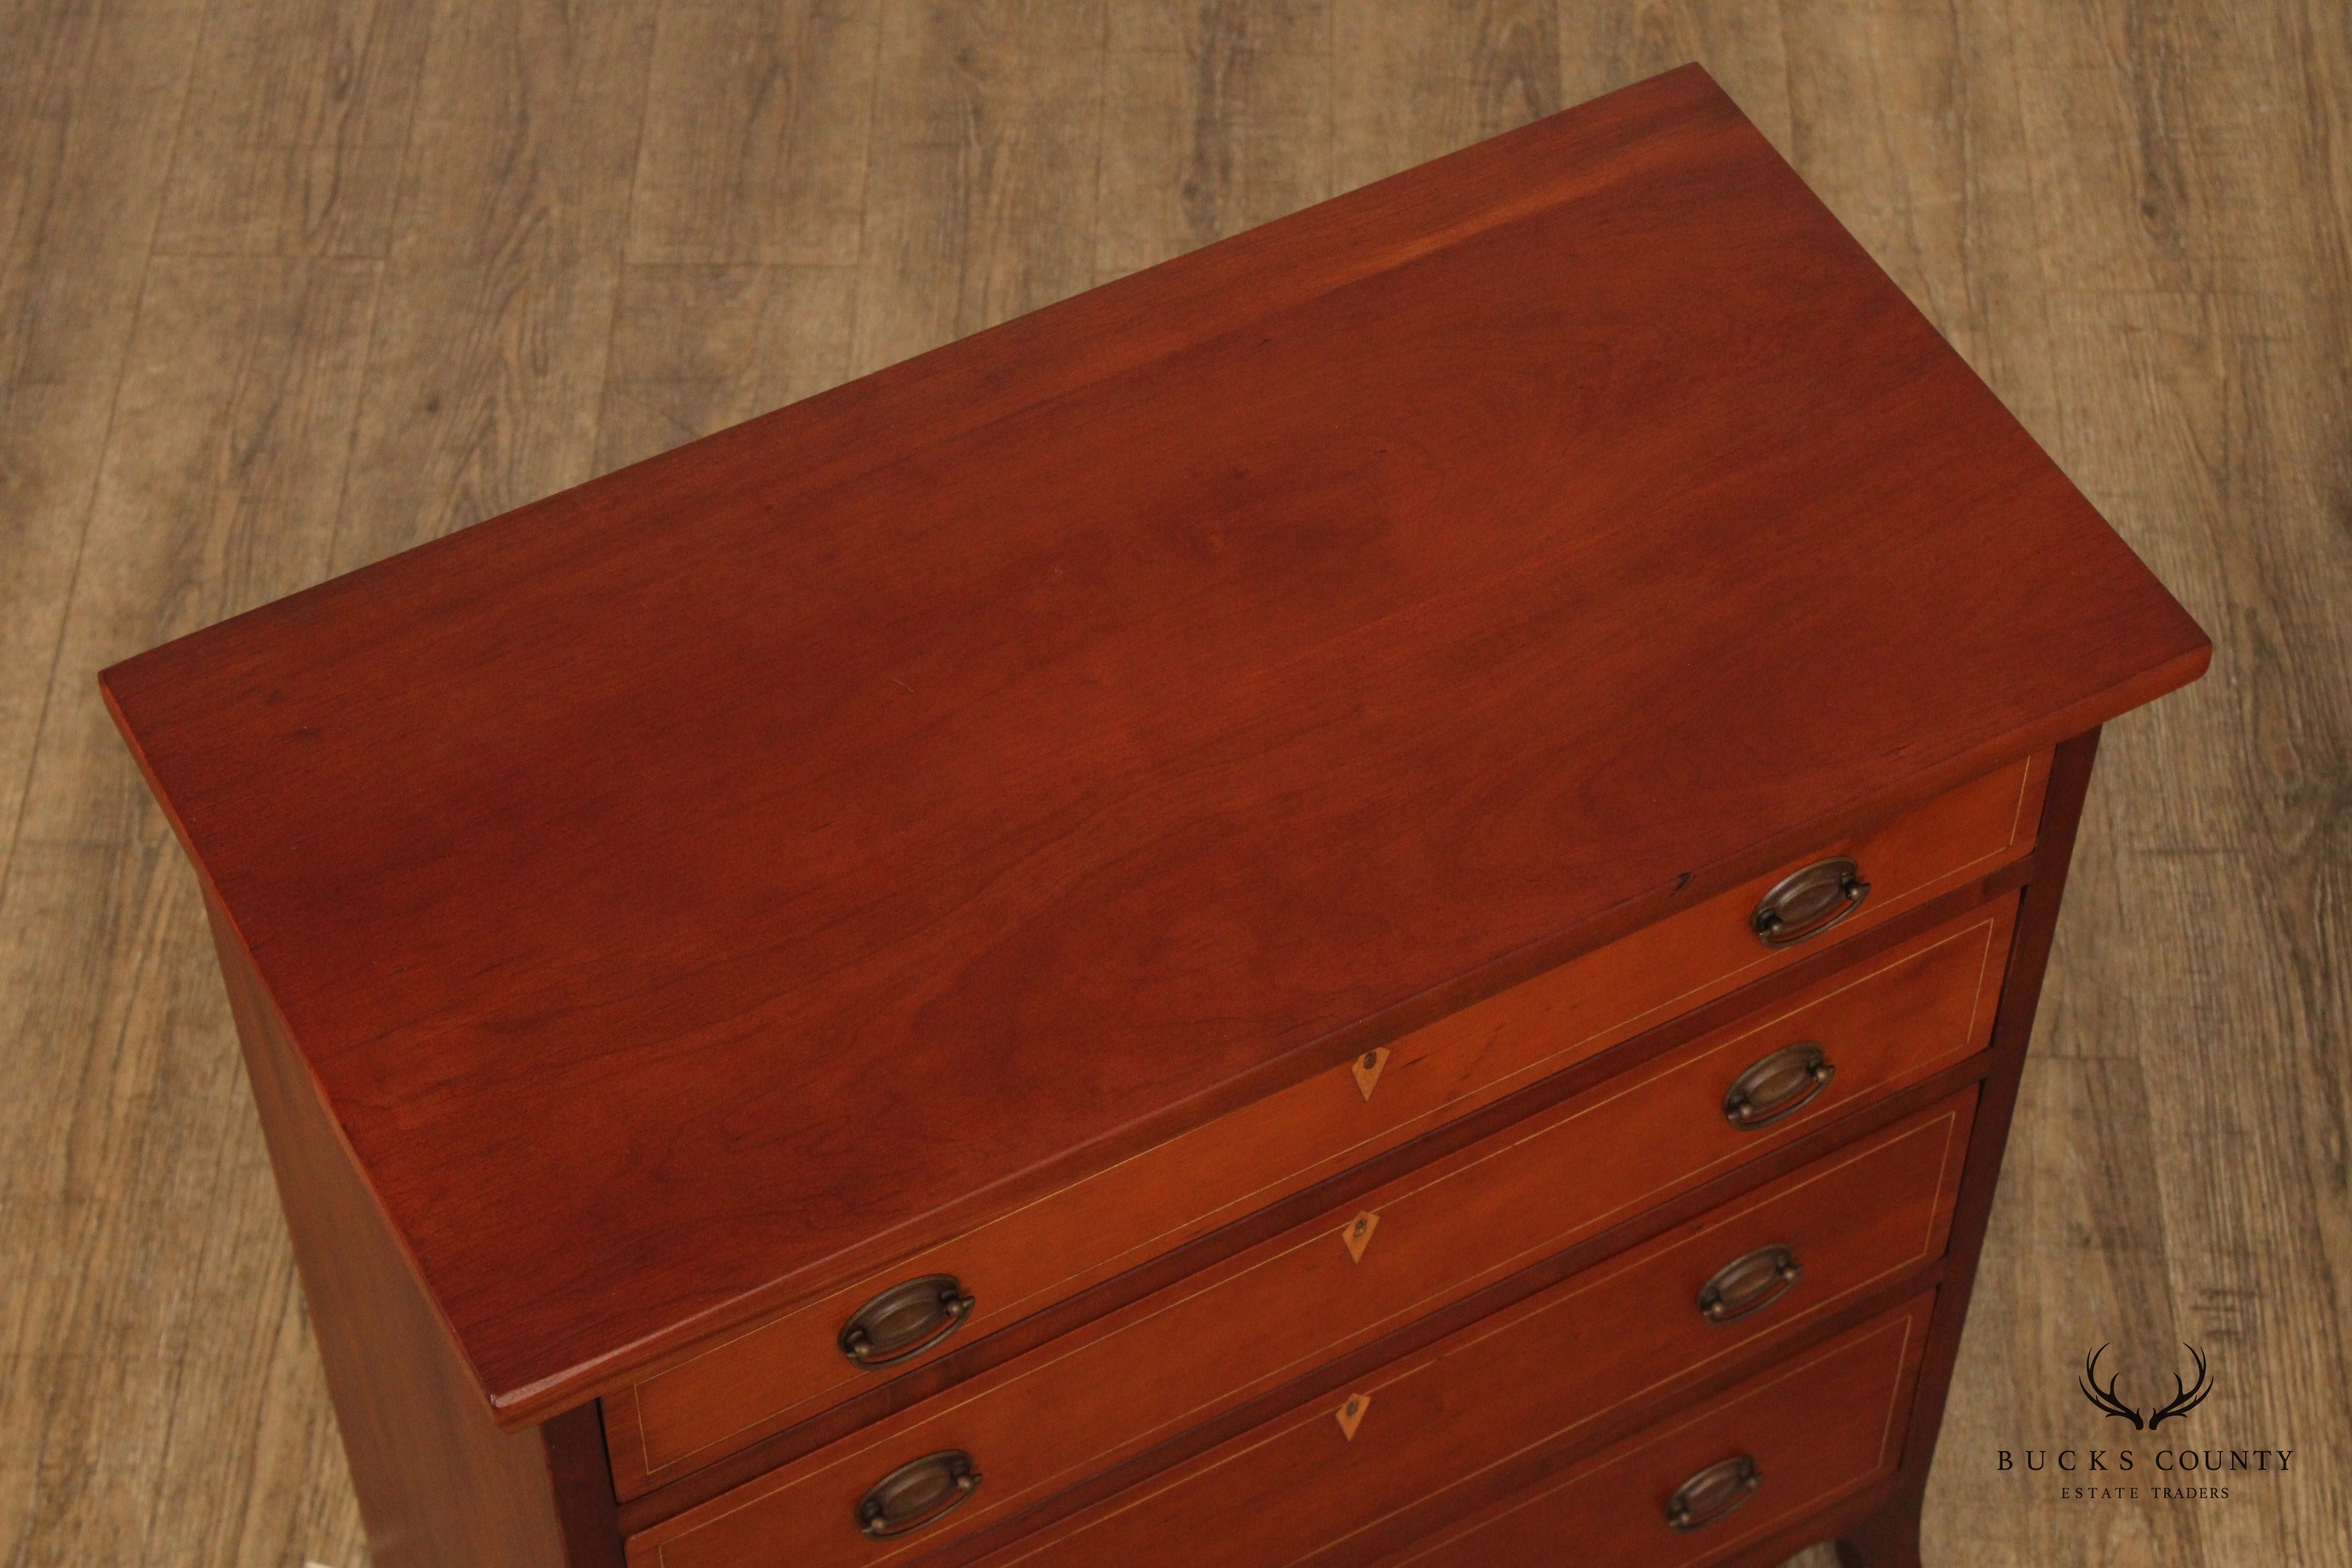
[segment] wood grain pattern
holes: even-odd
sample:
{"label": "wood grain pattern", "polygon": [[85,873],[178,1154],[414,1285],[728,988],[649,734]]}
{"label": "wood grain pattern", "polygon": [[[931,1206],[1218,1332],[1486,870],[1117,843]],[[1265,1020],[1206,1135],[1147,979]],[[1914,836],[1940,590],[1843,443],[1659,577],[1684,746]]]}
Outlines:
{"label": "wood grain pattern", "polygon": [[175,152],[175,174],[153,242],[160,254],[314,256],[383,258],[391,248],[402,162],[409,142],[432,14],[430,5],[380,0],[325,10],[297,0],[226,0],[209,10],[188,91],[214,110],[191,119]]}
{"label": "wood grain pattern", "polygon": [[1920,1568],[1925,1488],[1941,1436],[1941,1415],[1948,1397],[2020,1084],[2101,733],[2095,730],[2063,742],[2053,757],[2038,838],[2037,872],[2022,894],[1974,1121],[1968,1163],[1952,1219],[1949,1261],[1938,1284],[1937,1313],[1922,1352],[1907,1438],[1885,1502],[1868,1518],[1842,1525],[1835,1543],[1843,1568]]}
{"label": "wood grain pattern", "polygon": [[597,421],[596,468],[602,472],[653,456],[694,437],[836,384],[847,377],[851,307],[857,283],[855,268],[630,265],[622,269]]}
{"label": "wood grain pattern", "polygon": [[335,568],[344,571],[559,489],[587,471],[593,457],[653,43],[653,0],[576,6],[551,0],[440,0],[432,5],[408,155],[401,167],[389,265],[369,344],[368,384],[344,491],[330,532]]}
{"label": "wood grain pattern", "polygon": [[[1810,943],[1770,953],[1754,942],[1746,922],[1759,897],[1790,867],[1780,868],[1397,1040],[1375,1095],[1362,1093],[1353,1059],[994,1218],[974,1230],[849,1282],[770,1321],[657,1366],[604,1401],[621,1493],[629,1498],[734,1450],[878,1381],[845,1363],[835,1343],[839,1326],[865,1301],[902,1279],[951,1273],[978,1303],[948,1351],[1067,1299],[1192,1239],[1592,1058],[1640,1032],[1798,961],[1821,956]],[[1806,852],[1853,854],[1875,880],[1870,900],[1832,938],[1847,941],[2029,850],[2047,760],[2039,758],[1971,783],[1859,837]],[[1953,996],[1998,983],[1998,956],[1953,979]],[[1966,1041],[1977,1021],[1971,1015],[1952,1021],[1951,1041]],[[1965,923],[1995,925],[2005,951],[2005,912]],[[1940,940],[1923,936],[1902,950],[1909,958]],[[1884,955],[1868,961],[1874,975],[1896,959]]]}
{"label": "wood grain pattern", "polygon": [[101,8],[16,5],[0,13],[0,876],[4,880],[20,838],[37,744],[60,667],[61,644],[147,274],[147,263],[188,83],[188,59],[203,18],[196,7],[157,3]]}
{"label": "wood grain pattern", "polygon": [[[2352,658],[2336,608],[2352,597],[2342,365],[2352,353],[2351,181],[2335,107],[2352,93],[2352,16],[2303,0],[2092,0],[2073,7],[1571,1],[1558,12],[1562,103],[1699,58],[2218,637],[2221,670],[2186,695],[2109,729],[2036,1050],[2135,1068],[2149,1083],[2144,1139],[2073,1142],[2081,1157],[2031,1156],[2089,1110],[2030,1072],[2017,1132],[2035,1197],[2000,1206],[1976,1310],[2019,1327],[1969,1337],[1948,1442],[1978,1447],[2034,1418],[2056,1348],[2100,1330],[2100,1291],[2062,1292],[2045,1267],[1994,1268],[2043,1251],[2034,1215],[2072,1216],[2117,1193],[2163,1204],[2162,1256],[2113,1265],[2141,1301],[2166,1282],[2155,1339],[2230,1333],[2236,1374],[2214,1396],[2237,1430],[2297,1431],[2321,1449],[2352,1441],[2337,1281],[2352,1273],[2352,1208],[2339,1179],[2347,991],[2339,789],[2352,754]],[[118,1562],[356,1564],[358,1531],[194,895],[102,727],[76,727],[93,669],[170,628],[94,605],[199,602],[230,611],[310,579],[338,501],[281,481],[247,487],[234,550],[145,549],[156,516],[205,506],[236,462],[155,468],[133,503],[89,509],[101,456],[206,426],[257,359],[195,338],[139,421],[113,416],[156,216],[170,184],[210,177],[173,143],[245,122],[249,83],[225,68],[184,98],[209,5],[22,3],[0,9],[0,517],[2,843],[21,867],[0,879],[0,1253],[31,1262],[0,1302],[9,1366],[0,1454],[0,1560],[34,1568]],[[1527,58],[1494,26],[1446,30],[1461,4],[1334,5],[1335,63],[1382,49],[1496,119],[1398,100],[1389,79],[1257,54],[1251,68],[1291,71],[1304,126],[1278,147],[1272,115],[1194,116],[1188,167],[1294,170],[1317,196],[1510,127]],[[2100,1527],[2082,1515],[1997,1497],[1959,1474],[1929,1496],[1927,1563],[2105,1566]],[[676,437],[627,437],[607,459],[486,439],[446,504],[423,494],[367,555],[740,416],[740,403],[678,398]],[[2352,1493],[2325,1468],[2258,1504],[2207,1516],[2179,1560],[2199,1564],[2352,1560]],[[852,332],[848,304],[732,311],[700,362],[715,374],[803,357],[802,331]],[[1044,240],[1000,219],[963,252],[866,282],[856,310],[930,321],[934,291]],[[1151,250],[1107,183],[1092,232],[1059,236],[1126,270],[1265,216],[1226,197]],[[1229,11],[1179,53],[1133,52],[1122,89],[1172,102],[1190,87],[1148,77],[1242,63]],[[891,224],[947,227],[971,195],[962,166],[890,183]],[[1061,142],[1006,136],[995,146],[1013,182],[1087,177]],[[498,411],[499,359],[453,354],[435,388],[449,403]],[[302,314],[292,331],[306,351],[369,352],[364,312]],[[978,93],[986,123],[1011,123],[1025,84],[1002,76]],[[1100,151],[1107,171],[1161,156],[1129,145],[1107,116]],[[457,166],[438,121],[404,155],[421,169]],[[574,112],[627,123],[628,94],[597,92]],[[540,327],[504,341],[590,364]],[[583,164],[541,124],[519,138]],[[298,32],[328,25],[317,6],[280,13]],[[75,594],[85,629],[58,643]],[[1043,44],[1015,18],[1008,47]]]}
{"label": "wood grain pattern", "polygon": [[1092,283],[1103,114],[1106,0],[906,0],[884,6],[864,196],[852,363],[860,374],[871,372],[1071,295]]}
{"label": "wood grain pattern", "polygon": [[1350,86],[1333,104],[1333,174],[1336,189],[1348,190],[1434,155],[1436,149],[1463,146],[1552,113],[1577,100],[1564,96],[1560,63],[1563,28],[1575,24],[1558,8],[1537,0],[1447,0],[1443,4],[1379,12],[1342,5],[1334,16],[1332,76]]}
{"label": "wood grain pattern", "polygon": [[[1676,1144],[1684,1128],[1704,1137],[1723,1084],[1759,1047],[1754,1035],[1665,1061],[1641,1083],[1604,1090],[1366,1197],[1384,1224],[1360,1261],[1339,1243],[1349,1215],[1339,1210],[1125,1311],[633,1539],[632,1557],[685,1567],[788,1559],[816,1568],[873,1558],[871,1544],[838,1528],[867,1485],[903,1460],[950,1447],[972,1452],[990,1476],[990,1489],[898,1553],[923,1557],[979,1529],[1017,1530],[1017,1516],[1052,1494],[1468,1293],[1473,1289],[1685,1190],[1707,1173]],[[1713,1171],[1769,1152],[1800,1131],[1794,1122],[1778,1136],[1721,1137]],[[1657,1149],[1656,1163],[1611,1157],[1617,1146],[1594,1135],[1602,1125]],[[1866,1104],[1893,1085],[1861,1063],[1864,1081],[1853,1104]],[[1833,1005],[1787,1025],[1811,1029]],[[1188,1538],[1204,1554],[1215,1534]],[[1857,1031],[1833,1023],[1832,1031],[1851,1041]]]}
{"label": "wood grain pattern", "polygon": [[[1748,876],[1861,816],[1910,803],[2167,690],[2202,669],[2204,637],[1704,76],[1671,74],[652,461],[111,668],[107,697],[288,1018],[503,1422],[543,1417],[644,1354],[948,1234]],[[1761,623],[1806,647],[1811,679],[1793,683],[1750,646]],[[522,1103],[569,1129],[560,1142],[516,1137]]]}
{"label": "wood grain pattern", "polygon": [[[2015,1454],[2027,1433],[2050,1434],[2045,1448],[2089,1439],[2085,1422],[2107,1424],[2084,1404],[2075,1384],[2039,1373],[2044,1368],[2080,1363],[2098,1345],[2110,1347],[2101,1363],[2134,1398],[2168,1389],[2180,1304],[2172,1300],[2165,1265],[2169,1237],[2150,1101],[2137,1062],[2056,1057],[2027,1064],[1999,1199],[2017,1240],[1989,1254],[1979,1272],[1965,1353],[1991,1366],[1990,1375],[1956,1383],[1948,1410],[1945,1447],[1955,1461],[1929,1492],[1962,1493],[1981,1483],[1981,1456],[2008,1443]],[[2210,1512],[2145,1508],[2092,1510],[2097,1517],[2081,1521],[2061,1509],[2027,1509],[1988,1533],[1982,1562],[2018,1568],[2077,1552],[2085,1559],[2175,1568],[2209,1560],[2202,1542]],[[2028,1276],[2042,1310],[2029,1321],[2017,1311]],[[2097,1440],[2122,1444],[2122,1423]],[[2283,1500],[2273,1495],[2249,1500],[2268,1509]]]}
{"label": "wood grain pattern", "polygon": [[[1373,1190],[1647,1064],[1702,1036],[1780,1003],[1836,973],[1842,960],[1864,961],[2016,890],[2032,867],[2031,861],[1961,889],[1887,927],[1818,954],[1815,960],[1669,1022],[1505,1099],[1126,1271],[1074,1300],[976,1340],[717,1462],[686,1472],[654,1494],[622,1504],[624,1529],[639,1531],[762,1475],[967,1378],[987,1372],[1328,1210],[1349,1212]],[[1323,1385],[1403,1356],[1524,1296],[1655,1236],[1861,1135],[1969,1087],[1984,1066],[1979,1057],[1937,1071],[1921,1084],[1822,1127],[1448,1307],[1385,1335],[1367,1349],[1314,1369],[1262,1401],[1187,1432],[1145,1463],[1118,1467],[1056,1499],[1055,1512],[1075,1510],[1149,1475],[1158,1466],[1204,1449],[1295,1401],[1328,1391]]]}
{"label": "wood grain pattern", "polygon": [[[1237,1568],[1298,1568],[1376,1556],[1381,1542],[1423,1537],[1540,1476],[1620,1405],[1674,1393],[1654,1369],[1678,1367],[1678,1383],[1739,1361],[1748,1363],[1850,1298],[1933,1260],[1958,1181],[1971,1095],[1906,1120],[1412,1357],[1364,1376],[1355,1396],[1372,1400],[1357,1423],[1367,1446],[1343,1449],[1329,1441],[1328,1400],[1285,1415],[1125,1495],[982,1560],[990,1568],[1074,1568],[1113,1561],[1138,1568],[1178,1568],[1213,1556]],[[1768,1244],[1790,1246],[1806,1272],[1786,1296],[1748,1316],[1712,1325],[1690,1309],[1696,1294],[1722,1264]]]}
{"label": "wood grain pattern", "polygon": [[549,1441],[556,1425],[515,1434],[499,1431],[328,1112],[306,1063],[283,1027],[224,912],[208,902],[207,911],[324,1364],[377,1568],[428,1568],[477,1563],[528,1568],[615,1568],[610,1512],[568,1540],[566,1510],[556,1497]]}
{"label": "wood grain pattern", "polygon": [[[0,1098],[8,1257],[28,1260],[0,1296],[10,1367],[0,1382],[0,1532],[19,1560],[46,1565],[173,1558],[212,1563],[294,1559],[308,1546],[341,1553],[359,1537],[281,1217],[215,977],[198,985],[196,961],[212,962],[197,887],[174,873],[133,778],[106,764],[85,710],[62,701],[47,711],[0,902],[0,1055],[10,1092]],[[333,460],[356,415],[376,270],[367,262],[235,257],[158,262],[147,277],[138,326],[120,360],[111,443],[87,504],[88,531],[55,655],[60,668],[93,673],[118,648],[268,599],[330,568],[320,532],[278,529],[282,516],[330,513],[341,474]],[[244,1302],[246,1328],[225,1337],[204,1329],[227,1301]],[[223,1413],[193,1433],[184,1412],[198,1405]],[[200,416],[185,400],[194,379],[208,382]]]}
{"label": "wood grain pattern", "polygon": [[[1596,1559],[1637,1568],[1688,1568],[1722,1560],[1747,1544],[1863,1487],[1891,1467],[1904,1439],[1904,1414],[1932,1298],[1923,1298],[1899,1310],[1591,1459],[1463,1525],[1381,1559],[1381,1568],[1538,1568],[1558,1562],[1563,1539],[1571,1539]],[[1766,1479],[1741,1509],[1704,1530],[1682,1535],[1667,1528],[1664,1505],[1687,1478],[1721,1460],[1742,1454],[1753,1458]]]}
{"label": "wood grain pattern", "polygon": [[1334,70],[1333,33],[1341,7],[1324,0],[1191,0],[1171,5],[1153,0],[1116,0],[1109,13],[1096,249],[1096,281],[1106,281],[1290,213],[1334,194],[1328,109]]}
{"label": "wood grain pattern", "polygon": [[[991,1492],[919,1545],[934,1545],[1090,1474],[1674,1196],[1979,1049],[1990,1028],[2011,911],[1987,910],[1794,998],[1329,1211],[1160,1293],[886,1420],[651,1533],[684,1562],[715,1549],[696,1538],[703,1524],[730,1520],[713,1534],[802,1542],[811,1566],[865,1542],[837,1538],[830,1528],[875,1477],[899,1460],[952,1446],[986,1455]],[[1720,1112],[1725,1089],[1747,1066],[1782,1045],[1817,1040],[1840,1065],[1836,1078],[1799,1111],[1754,1131],[1732,1129]],[[1383,1222],[1362,1259],[1338,1242],[1360,1203]]]}
{"label": "wood grain pattern", "polygon": [[655,29],[647,101],[628,219],[628,259],[639,263],[851,266],[859,258],[881,23],[877,9],[835,0],[767,0],[747,5],[723,0],[675,0],[660,7]]}

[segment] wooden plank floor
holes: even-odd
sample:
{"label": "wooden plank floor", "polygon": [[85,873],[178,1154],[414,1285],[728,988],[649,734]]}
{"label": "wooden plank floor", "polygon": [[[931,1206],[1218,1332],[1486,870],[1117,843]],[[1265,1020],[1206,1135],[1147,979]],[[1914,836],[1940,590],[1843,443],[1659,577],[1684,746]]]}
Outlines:
{"label": "wooden plank floor", "polygon": [[[2338,0],[1994,0],[1956,7],[1911,0],[0,0],[0,1562],[8,1565],[360,1563],[362,1544],[191,878],[100,710],[94,671],[167,637],[1688,58],[1701,58],[2208,626],[2219,647],[2210,679],[2109,731],[1930,1506],[1930,1564],[2352,1563],[2352,1405],[2343,1316],[2352,1274],[2352,10]],[[2150,1387],[2174,1339],[2203,1346],[2218,1381],[2192,1431],[2200,1443],[2298,1449],[2296,1469],[2198,1505],[2084,1505],[1993,1468],[1995,1450],[2112,1440],[2072,1391],[2080,1355],[2112,1339],[2129,1386]]]}

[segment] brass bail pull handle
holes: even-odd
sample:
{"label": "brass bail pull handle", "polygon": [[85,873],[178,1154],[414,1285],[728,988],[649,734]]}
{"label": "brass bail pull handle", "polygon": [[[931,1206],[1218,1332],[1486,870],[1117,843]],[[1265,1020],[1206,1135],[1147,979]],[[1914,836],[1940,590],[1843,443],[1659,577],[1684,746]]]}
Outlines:
{"label": "brass bail pull handle", "polygon": [[975,1300],[952,1275],[928,1275],[899,1283],[866,1302],[845,1321],[836,1340],[842,1354],[862,1367],[879,1367],[917,1355],[945,1340],[958,1329],[974,1308]]}
{"label": "brass bail pull handle", "polygon": [[1835,1076],[1836,1068],[1819,1042],[1801,1041],[1773,1051],[1741,1072],[1726,1091],[1722,1104],[1722,1114],[1732,1126],[1745,1131],[1760,1128],[1790,1115],[1813,1100]]}
{"label": "brass bail pull handle", "polygon": [[936,1522],[956,1508],[980,1486],[982,1480],[970,1454],[961,1450],[945,1450],[920,1458],[901,1466],[870,1488],[859,1502],[856,1517],[859,1529],[867,1536],[879,1540],[905,1534]]}
{"label": "brass bail pull handle", "polygon": [[1745,1454],[1716,1463],[1690,1477],[1674,1494],[1665,1506],[1665,1519],[1670,1527],[1678,1531],[1695,1531],[1722,1520],[1744,1505],[1761,1486],[1764,1477],[1753,1458]]}
{"label": "brass bail pull handle", "polygon": [[1825,859],[1789,875],[1772,887],[1759,902],[1751,917],[1751,930],[1767,947],[1779,948],[1798,944],[1835,926],[1859,909],[1871,891],[1871,884],[1862,879],[1857,861],[1842,857]]}
{"label": "brass bail pull handle", "polygon": [[1801,1278],[1802,1269],[1790,1247],[1775,1244],[1754,1250],[1720,1268],[1706,1283],[1697,1297],[1698,1310],[1711,1323],[1730,1322],[1764,1308],[1779,1299]]}

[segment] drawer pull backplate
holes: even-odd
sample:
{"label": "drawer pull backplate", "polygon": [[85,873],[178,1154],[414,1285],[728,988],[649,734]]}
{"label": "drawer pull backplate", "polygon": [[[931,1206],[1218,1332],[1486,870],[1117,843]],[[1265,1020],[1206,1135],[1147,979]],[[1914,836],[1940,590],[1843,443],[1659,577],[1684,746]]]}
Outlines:
{"label": "drawer pull backplate", "polygon": [[856,1516],[859,1528],[867,1535],[877,1539],[902,1535],[934,1522],[948,1514],[979,1487],[982,1479],[968,1453],[961,1450],[946,1450],[920,1458],[898,1468],[869,1489],[859,1503]]}
{"label": "drawer pull backplate", "polygon": [[1859,864],[1841,856],[1818,862],[1787,876],[1763,895],[1751,916],[1751,928],[1761,943],[1775,948],[1794,945],[1832,928],[1859,909],[1872,889],[1870,884],[1861,879]]}
{"label": "drawer pull backplate", "polygon": [[844,1356],[861,1366],[877,1367],[912,1357],[946,1339],[959,1328],[976,1302],[951,1275],[931,1275],[903,1281],[868,1300],[845,1322],[836,1341]]}
{"label": "drawer pull backplate", "polygon": [[1697,1297],[1697,1309],[1709,1322],[1721,1323],[1742,1318],[1772,1303],[1796,1283],[1803,1272],[1791,1248],[1781,1244],[1759,1248],[1726,1265],[1709,1279]]}
{"label": "drawer pull backplate", "polygon": [[1665,1506],[1666,1522],[1677,1531],[1696,1531],[1725,1518],[1745,1504],[1762,1484],[1763,1475],[1752,1457],[1742,1455],[1714,1464],[1690,1477],[1675,1493]]}
{"label": "drawer pull backplate", "polygon": [[1794,1112],[1811,1101],[1835,1076],[1836,1068],[1819,1042],[1801,1041],[1773,1051],[1744,1070],[1727,1089],[1722,1104],[1723,1115],[1733,1126],[1744,1131],[1761,1128]]}

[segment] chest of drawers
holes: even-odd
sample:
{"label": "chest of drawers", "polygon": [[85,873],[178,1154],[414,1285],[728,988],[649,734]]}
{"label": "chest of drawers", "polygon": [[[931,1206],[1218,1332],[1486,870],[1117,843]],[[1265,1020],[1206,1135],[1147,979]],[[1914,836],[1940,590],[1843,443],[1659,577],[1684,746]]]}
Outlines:
{"label": "chest of drawers", "polygon": [[2100,726],[2202,671],[2203,635],[1701,71],[1685,68],[145,653],[106,672],[105,695],[198,871],[379,1568],[1542,1564],[1571,1545],[1630,1565],[1764,1563],[1825,1538],[1864,1564],[1915,1563],[1917,1512]]}

